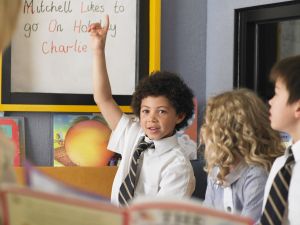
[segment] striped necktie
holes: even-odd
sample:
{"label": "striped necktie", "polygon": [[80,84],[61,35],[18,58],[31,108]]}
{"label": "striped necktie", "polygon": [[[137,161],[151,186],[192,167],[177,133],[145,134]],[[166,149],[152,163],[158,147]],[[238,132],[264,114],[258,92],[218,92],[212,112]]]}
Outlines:
{"label": "striped necktie", "polygon": [[131,163],[129,171],[120,187],[119,198],[118,196],[119,202],[123,205],[128,205],[128,203],[134,196],[134,191],[136,183],[136,175],[138,164],[139,159],[141,154],[147,149],[150,148],[154,148],[154,143],[152,142],[149,143],[145,141],[145,137],[143,135],[140,140],[133,154]]}
{"label": "striped necktie", "polygon": [[292,170],[292,165],[294,165],[295,161],[290,145],[288,149],[288,157],[283,167],[279,171],[275,177],[271,187],[270,191],[263,214],[261,218],[261,225],[278,225],[282,224],[283,217],[288,201],[288,193]]}

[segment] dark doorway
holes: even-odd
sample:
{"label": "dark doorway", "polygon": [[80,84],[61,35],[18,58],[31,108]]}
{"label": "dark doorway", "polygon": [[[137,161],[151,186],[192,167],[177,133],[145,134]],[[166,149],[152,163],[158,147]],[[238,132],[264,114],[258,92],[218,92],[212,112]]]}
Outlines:
{"label": "dark doorway", "polygon": [[253,90],[266,101],[273,96],[273,84],[269,80],[269,73],[271,68],[275,62],[285,57],[300,54],[300,1],[294,1],[276,4],[272,4],[255,7],[243,8],[235,10],[235,36],[234,81],[234,87],[246,87]]}

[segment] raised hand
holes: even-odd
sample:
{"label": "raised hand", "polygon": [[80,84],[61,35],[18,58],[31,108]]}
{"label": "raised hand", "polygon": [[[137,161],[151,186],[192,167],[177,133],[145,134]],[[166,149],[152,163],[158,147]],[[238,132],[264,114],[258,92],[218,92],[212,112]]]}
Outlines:
{"label": "raised hand", "polygon": [[104,50],[107,34],[109,27],[109,17],[110,16],[106,15],[104,25],[103,25],[99,23],[94,23],[89,26],[88,31],[90,33],[91,39],[91,46],[94,51],[103,50]]}

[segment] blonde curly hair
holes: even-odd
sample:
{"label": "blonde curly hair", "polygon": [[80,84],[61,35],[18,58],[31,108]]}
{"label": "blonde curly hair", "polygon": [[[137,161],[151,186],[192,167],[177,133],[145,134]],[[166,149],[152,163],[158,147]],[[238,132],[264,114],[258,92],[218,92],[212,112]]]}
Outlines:
{"label": "blonde curly hair", "polygon": [[268,109],[266,105],[255,93],[247,89],[236,89],[238,90],[229,91],[213,97],[208,101],[205,114],[204,123],[201,129],[201,134],[205,143],[205,154],[206,164],[205,169],[209,174],[214,167],[219,167],[219,173],[216,178],[223,184],[225,176],[229,173],[231,166],[236,164],[241,159],[245,161],[248,165],[258,165],[264,167],[268,172],[275,158],[283,154],[284,148],[278,132],[273,130],[270,125]]}

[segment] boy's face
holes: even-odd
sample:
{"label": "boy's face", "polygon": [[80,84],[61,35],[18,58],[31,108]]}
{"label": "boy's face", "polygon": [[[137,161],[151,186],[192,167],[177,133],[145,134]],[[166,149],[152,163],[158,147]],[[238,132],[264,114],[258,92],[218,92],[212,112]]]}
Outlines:
{"label": "boy's face", "polygon": [[275,94],[272,99],[269,100],[270,110],[270,115],[271,127],[276,130],[281,131],[288,132],[286,133],[292,134],[293,132],[294,126],[296,122],[295,113],[295,104],[288,104],[289,93],[284,82],[280,79],[277,79],[275,85]]}
{"label": "boy's face", "polygon": [[153,97],[155,96],[148,96],[142,100],[141,104],[140,119],[140,123],[145,133],[150,139],[154,140],[158,140],[172,135],[174,131],[176,124],[180,123],[184,119],[185,115],[177,115],[175,108],[172,106],[167,98],[163,96]]}

